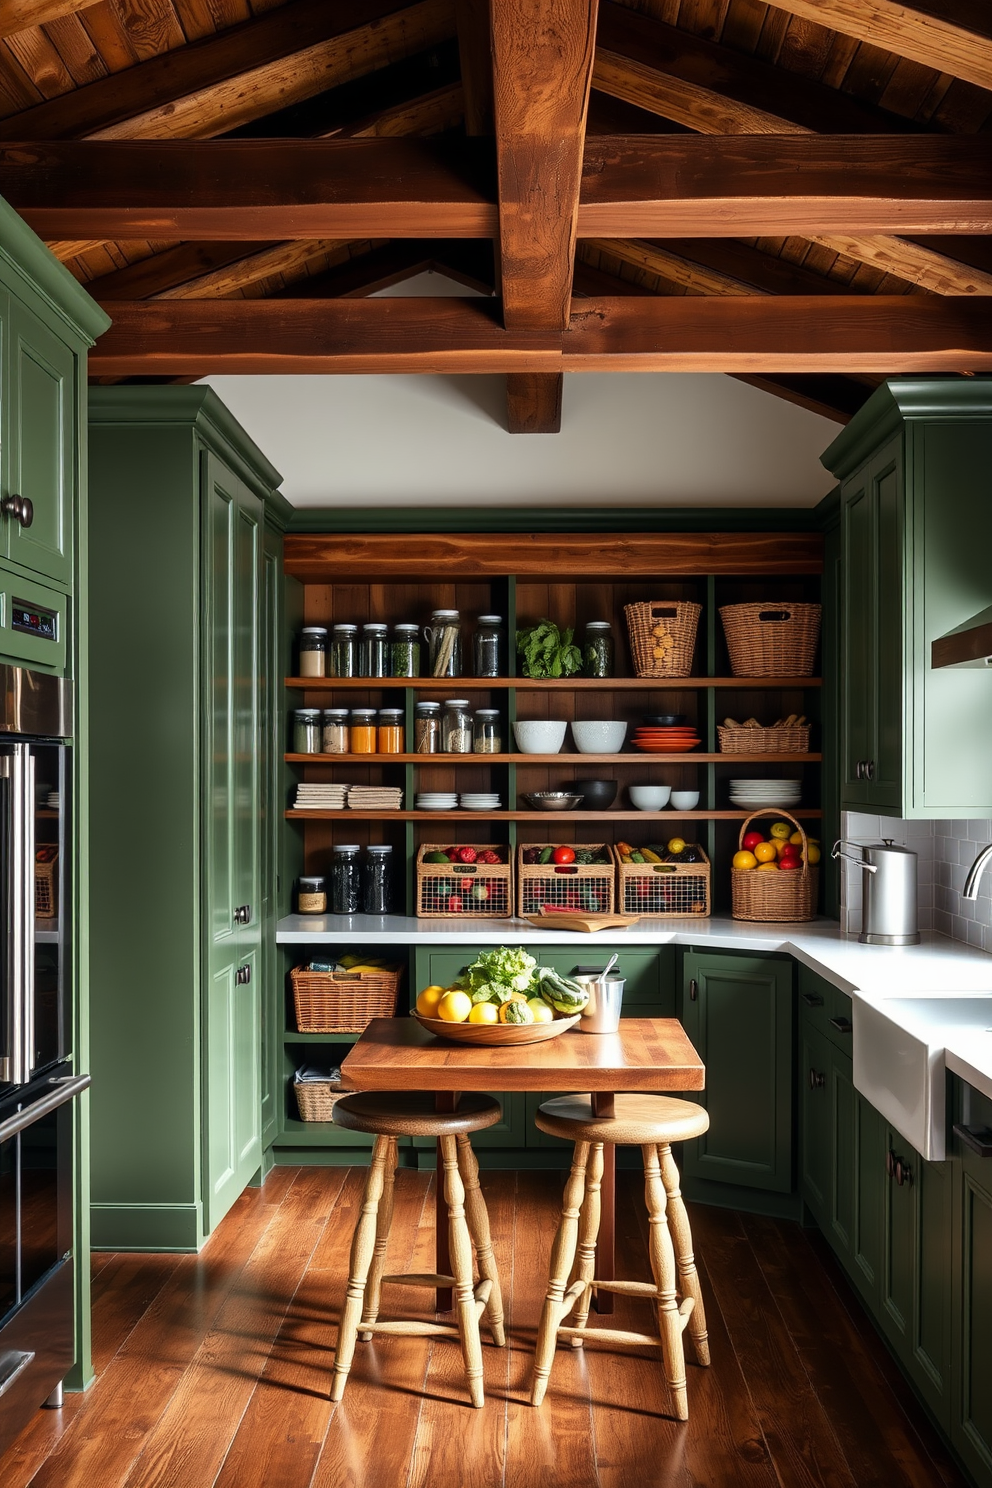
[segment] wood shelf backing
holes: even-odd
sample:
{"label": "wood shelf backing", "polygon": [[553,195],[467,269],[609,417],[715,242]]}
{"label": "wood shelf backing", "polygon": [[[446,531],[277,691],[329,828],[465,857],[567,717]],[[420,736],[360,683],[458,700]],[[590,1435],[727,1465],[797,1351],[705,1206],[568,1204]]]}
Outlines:
{"label": "wood shelf backing", "polygon": [[519,691],[564,692],[581,691],[674,691],[717,688],[756,689],[773,691],[822,687],[821,677],[688,677],[668,679],[618,676],[604,679],[576,677],[561,680],[518,677],[474,678],[461,676],[448,678],[357,678],[327,677],[321,678],[287,677],[284,684],[289,688],[312,692],[343,690],[373,691],[411,688],[416,691],[465,690],[469,691],[515,689]]}
{"label": "wood shelf backing", "polygon": [[[630,822],[666,818],[672,820],[743,820],[752,813],[734,809],[697,810],[681,812],[668,808],[661,812],[644,812],[636,810],[608,810],[603,812],[485,811],[389,811],[367,812],[344,808],[339,810],[289,809],[283,814],[287,820],[346,821],[428,821],[440,823],[445,820],[486,822],[491,821],[542,822],[552,826],[555,822],[567,824],[587,822],[618,821]],[[820,819],[823,813],[819,808],[791,808],[768,807],[767,816],[786,810],[797,817]]]}
{"label": "wood shelf backing", "polygon": [[820,752],[757,754],[753,753],[659,752],[645,752],[610,754],[559,753],[555,754],[417,754],[346,754],[320,755],[289,753],[284,755],[285,762],[311,765],[395,763],[399,764],[446,765],[515,764],[519,766],[567,764],[572,765],[596,764],[639,765],[652,762],[691,763],[816,763],[823,760]]}

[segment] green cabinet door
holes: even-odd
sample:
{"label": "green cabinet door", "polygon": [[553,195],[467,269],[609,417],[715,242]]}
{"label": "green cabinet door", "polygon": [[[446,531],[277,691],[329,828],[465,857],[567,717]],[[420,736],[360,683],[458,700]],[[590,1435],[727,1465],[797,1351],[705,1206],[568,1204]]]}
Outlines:
{"label": "green cabinet door", "polygon": [[[905,1362],[911,1350],[912,1317],[915,1283],[915,1258],[918,1240],[916,1190],[913,1180],[918,1177],[919,1159],[915,1151],[892,1128],[886,1128],[886,1167],[891,1171],[883,1188],[883,1261],[880,1279],[879,1314],[883,1329],[901,1359]],[[913,1175],[901,1183],[896,1180],[897,1164]]]}
{"label": "green cabinet door", "polygon": [[828,1229],[833,1168],[830,1072],[830,1048],[825,1040],[804,1017],[800,1024],[799,1085],[799,1158],[800,1192],[823,1231]]}
{"label": "green cabinet door", "polygon": [[683,1026],[706,1065],[706,1090],[696,1097],[709,1111],[711,1127],[705,1136],[686,1144],[683,1160],[686,1175],[777,1192],[790,1192],[793,1185],[793,966],[789,960],[689,951],[684,955],[680,1014]]}
{"label": "green cabinet door", "polygon": [[282,1001],[280,997],[279,951],[276,941],[280,856],[282,751],[280,744],[282,723],[281,700],[282,556],[282,535],[267,525],[263,530],[261,617],[259,641],[259,789],[260,871],[258,920],[263,940],[260,997],[260,1119],[263,1151],[273,1143],[280,1125]]}
{"label": "green cabinet door", "polygon": [[954,1165],[950,1162],[920,1162],[918,1183],[917,1246],[913,1325],[909,1371],[936,1419],[946,1428],[950,1427],[952,1404],[952,1353]]}
{"label": "green cabinet door", "polygon": [[958,1377],[954,1394],[951,1434],[955,1447],[978,1483],[987,1488],[992,1482],[992,1171],[992,1160],[979,1158],[959,1142],[956,1147],[959,1174],[955,1234],[956,1305],[955,1310],[955,1363]]}
{"label": "green cabinet door", "polygon": [[874,708],[875,631],[873,510],[867,467],[845,483],[842,492],[842,599],[840,691],[841,719],[841,792],[843,805],[854,807],[866,804],[868,787],[864,766],[873,749],[871,722]]}

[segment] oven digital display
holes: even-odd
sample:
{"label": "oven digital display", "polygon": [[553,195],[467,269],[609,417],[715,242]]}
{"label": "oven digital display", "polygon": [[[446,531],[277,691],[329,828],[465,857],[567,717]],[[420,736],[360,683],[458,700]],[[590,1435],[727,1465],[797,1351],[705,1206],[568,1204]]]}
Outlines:
{"label": "oven digital display", "polygon": [[14,597],[12,601],[12,614],[11,623],[12,629],[53,642],[58,640],[58,613],[36,606],[30,606]]}

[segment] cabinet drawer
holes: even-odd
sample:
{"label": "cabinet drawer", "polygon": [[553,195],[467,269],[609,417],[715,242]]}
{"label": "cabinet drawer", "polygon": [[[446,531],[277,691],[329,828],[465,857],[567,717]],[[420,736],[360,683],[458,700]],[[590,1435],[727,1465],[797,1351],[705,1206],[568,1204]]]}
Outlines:
{"label": "cabinet drawer", "polygon": [[67,642],[68,602],[65,595],[47,588],[4,567],[0,569],[0,656],[35,669],[61,675],[65,673]]}
{"label": "cabinet drawer", "polygon": [[851,1054],[853,1049],[852,998],[807,968],[799,965],[799,1007],[803,1021],[845,1053]]}

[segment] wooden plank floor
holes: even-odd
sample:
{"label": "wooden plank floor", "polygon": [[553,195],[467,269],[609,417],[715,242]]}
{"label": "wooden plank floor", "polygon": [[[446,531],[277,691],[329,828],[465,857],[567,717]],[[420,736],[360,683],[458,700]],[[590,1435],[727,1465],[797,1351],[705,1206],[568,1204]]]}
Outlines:
{"label": "wooden plank floor", "polygon": [[[461,1488],[698,1488],[965,1488],[820,1239],[788,1223],[696,1206],[690,1211],[709,1317],[713,1366],[689,1368],[690,1421],[674,1423],[652,1351],[558,1350],[546,1403],[536,1412],[527,1403],[527,1379],[555,1221],[556,1177],[539,1172],[482,1175],[508,1307],[508,1348],[485,1347],[486,1407],[476,1412],[465,1405],[457,1345],[438,1340],[387,1338],[359,1346],[344,1403],[327,1401],[337,1318],[346,1282],[348,1248],[364,1177],[361,1169],[276,1169],[262,1190],[246,1192],[199,1256],[101,1255],[94,1258],[94,1348],[98,1382],[84,1395],[68,1396],[62,1412],[41,1411],[2,1460],[3,1488],[433,1488],[450,1483]],[[433,1269],[433,1175],[404,1171],[399,1174],[390,1271]],[[645,1218],[639,1179],[621,1173],[618,1183],[618,1259],[622,1276],[647,1279]],[[646,1327],[645,1304],[618,1297],[613,1327]],[[427,1293],[387,1288],[387,1300],[417,1316]]]}

